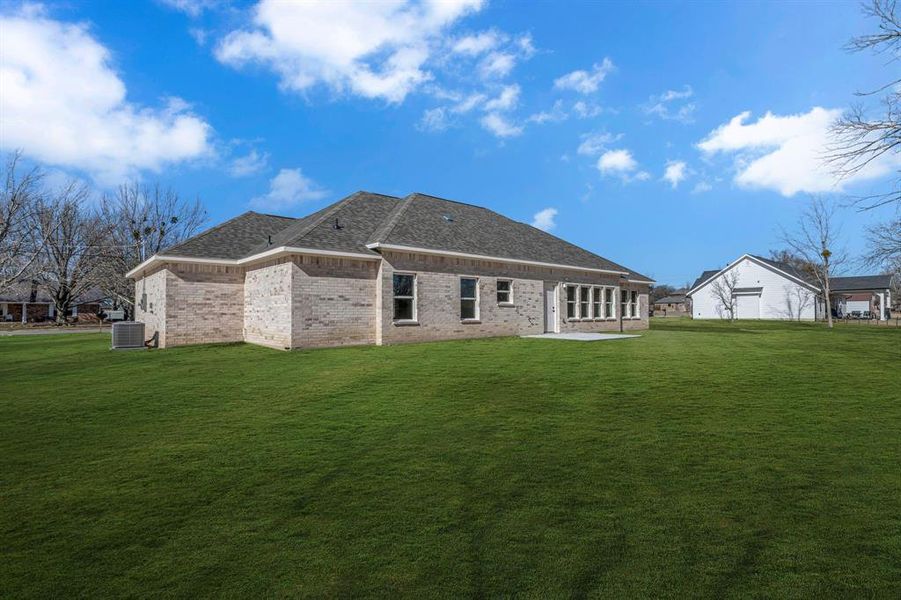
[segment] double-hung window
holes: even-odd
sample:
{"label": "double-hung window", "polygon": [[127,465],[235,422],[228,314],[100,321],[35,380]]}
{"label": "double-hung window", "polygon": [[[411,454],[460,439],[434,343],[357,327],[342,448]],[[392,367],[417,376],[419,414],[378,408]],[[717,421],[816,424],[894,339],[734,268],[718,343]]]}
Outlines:
{"label": "double-hung window", "polygon": [[621,290],[621,312],[622,318],[631,318],[630,305],[629,301],[630,297],[629,291],[625,290]]}
{"label": "double-hung window", "polygon": [[478,279],[474,278],[460,278],[460,308],[461,320],[477,320],[479,317],[479,302]]}
{"label": "double-hung window", "polygon": [[577,286],[568,285],[566,288],[566,315],[568,319],[575,319],[577,309],[576,294]]}
{"label": "double-hung window", "polygon": [[590,288],[586,286],[580,286],[580,317],[584,319],[590,318]]}
{"label": "double-hung window", "polygon": [[393,317],[395,321],[414,321],[416,318],[416,280],[415,275],[409,274],[401,274],[395,273],[393,276],[393,288],[394,308]]}
{"label": "double-hung window", "polygon": [[638,291],[631,291],[631,300],[630,305],[631,303],[630,311],[632,318],[638,318],[640,317],[638,305]]}
{"label": "double-hung window", "polygon": [[604,288],[605,304],[605,318],[615,318],[614,305],[614,296],[615,290],[612,288]]}
{"label": "double-hung window", "polygon": [[513,284],[512,280],[497,279],[497,304],[513,304],[513,289],[512,291]]}
{"label": "double-hung window", "polygon": [[603,317],[602,308],[602,288],[594,287],[592,291],[593,317],[597,319]]}

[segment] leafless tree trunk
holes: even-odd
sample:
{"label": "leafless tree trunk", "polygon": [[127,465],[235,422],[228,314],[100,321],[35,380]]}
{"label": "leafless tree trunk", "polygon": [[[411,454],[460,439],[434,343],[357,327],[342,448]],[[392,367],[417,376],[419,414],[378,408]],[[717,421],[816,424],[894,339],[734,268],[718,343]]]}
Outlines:
{"label": "leafless tree trunk", "polygon": [[149,257],[194,235],[207,219],[207,214],[200,201],[182,201],[175,191],[156,184],[150,187],[133,183],[120,186],[113,195],[105,196],[101,203],[101,217],[110,233],[109,251],[102,262],[99,277],[99,287],[131,316],[134,308],[134,282],[125,278],[126,273]]}
{"label": "leafless tree trunk", "polygon": [[[884,93],[881,99],[883,117],[872,119],[867,116],[865,108],[859,104],[853,107],[832,125],[832,142],[826,153],[826,161],[838,177],[843,178],[859,172],[881,156],[901,153],[901,79],[895,79],[878,89],[867,92],[857,92],[859,97],[870,97]],[[901,18],[895,0],[872,0],[871,4],[864,6],[864,14],[879,21],[879,32],[852,39],[845,48],[856,52],[868,50],[889,56],[888,64],[895,63],[901,55]],[[872,195],[857,199],[857,204],[864,210],[891,203],[901,203],[901,171],[897,171],[892,190],[882,194]]]}
{"label": "leafless tree trunk", "polygon": [[42,174],[38,168],[33,168],[22,176],[18,177],[17,168],[22,153],[16,152],[9,156],[5,166],[4,185],[0,199],[0,292],[18,282],[32,266],[41,248],[41,238],[35,235],[35,207],[40,191],[39,187]]}
{"label": "leafless tree trunk", "polygon": [[814,276],[824,295],[828,327],[833,328],[831,304],[830,278],[846,260],[846,254],[836,248],[839,231],[834,219],[834,207],[829,205],[822,196],[812,196],[808,207],[799,219],[795,231],[790,233],[783,231],[782,237],[784,242],[794,254],[811,266]]}
{"label": "leafless tree trunk", "polygon": [[86,185],[73,181],[54,193],[50,199],[39,201],[37,212],[37,225],[44,242],[40,258],[38,279],[52,298],[56,311],[56,319],[59,324],[65,322],[67,313],[75,300],[98,284],[99,266],[109,245],[108,231],[100,218],[86,207],[89,191]]}
{"label": "leafless tree trunk", "polygon": [[715,279],[711,286],[712,293],[719,303],[719,308],[721,312],[725,312],[730,322],[734,321],[735,308],[734,291],[738,284],[739,277],[736,271],[730,270]]}

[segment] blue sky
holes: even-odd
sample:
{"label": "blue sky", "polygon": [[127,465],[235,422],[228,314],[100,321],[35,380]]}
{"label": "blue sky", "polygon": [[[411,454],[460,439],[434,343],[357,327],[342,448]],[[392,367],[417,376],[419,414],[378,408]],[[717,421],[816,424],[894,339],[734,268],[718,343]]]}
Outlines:
{"label": "blue sky", "polygon": [[[301,216],[361,188],[399,196],[417,191],[485,206],[537,226],[669,284],[681,284],[746,252],[765,253],[778,246],[780,227],[794,224],[809,192],[867,193],[889,186],[890,158],[851,181],[836,182],[818,159],[829,121],[855,99],[853,92],[880,87],[892,77],[883,57],[843,52],[844,42],[873,28],[855,3],[536,3],[466,0],[435,3],[235,3],[195,0],[145,2],[2,3],[0,106],[0,148],[19,149],[55,174],[83,177],[101,191],[127,179],[159,180],[205,203],[213,224],[249,209]],[[862,252],[864,226],[887,216],[889,208],[865,213],[842,209],[844,243],[852,254]]]}

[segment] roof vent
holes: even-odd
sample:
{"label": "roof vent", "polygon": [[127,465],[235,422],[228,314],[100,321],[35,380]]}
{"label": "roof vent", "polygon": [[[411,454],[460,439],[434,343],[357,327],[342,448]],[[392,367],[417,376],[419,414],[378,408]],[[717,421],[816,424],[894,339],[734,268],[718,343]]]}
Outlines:
{"label": "roof vent", "polygon": [[272,237],[270,234],[268,237],[268,245],[272,245]]}
{"label": "roof vent", "polygon": [[447,222],[450,223],[454,222],[454,218],[451,216],[446,214],[441,217]]}
{"label": "roof vent", "polygon": [[333,229],[338,230],[340,230],[344,228],[339,222],[338,218],[335,218]]}

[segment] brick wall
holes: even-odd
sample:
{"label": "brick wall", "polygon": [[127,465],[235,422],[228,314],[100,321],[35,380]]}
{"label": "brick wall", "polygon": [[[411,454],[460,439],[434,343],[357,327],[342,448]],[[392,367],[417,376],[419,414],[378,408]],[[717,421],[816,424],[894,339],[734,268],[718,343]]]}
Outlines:
{"label": "brick wall", "polygon": [[292,293],[293,264],[288,260],[279,260],[248,268],[245,274],[243,293],[244,305],[243,339],[248,342],[283,349],[292,347]]}
{"label": "brick wall", "polygon": [[168,270],[162,268],[136,281],[135,288],[135,309],[134,320],[145,323],[145,338],[149,339],[157,332],[160,347],[166,347],[166,285]]}
{"label": "brick wall", "polygon": [[[586,272],[468,259],[389,252],[385,252],[377,287],[379,320],[376,335],[378,344],[494,336],[503,336],[541,333],[545,331],[545,290],[552,290],[559,282],[619,286],[618,276]],[[393,275],[397,272],[415,273],[417,277],[417,325],[396,324],[393,319]],[[619,320],[566,320],[563,290],[557,296],[558,327],[561,332],[574,331],[586,332],[619,330]],[[475,277],[479,279],[480,313],[477,322],[463,322],[460,318],[460,277]],[[640,291],[639,302],[642,318],[624,321],[624,329],[647,329],[648,285],[628,284],[626,288]],[[513,280],[513,306],[502,306],[497,303],[497,279]],[[617,288],[617,311],[619,297]]]}
{"label": "brick wall", "polygon": [[379,262],[311,256],[296,256],[292,258],[293,272],[293,301],[292,346],[296,348],[371,344],[375,343],[376,317],[375,309],[376,283]]}
{"label": "brick wall", "polygon": [[186,344],[232,342],[243,340],[244,309],[243,269],[237,267],[193,264],[170,264],[167,269],[166,292],[166,343],[170,346]]}

